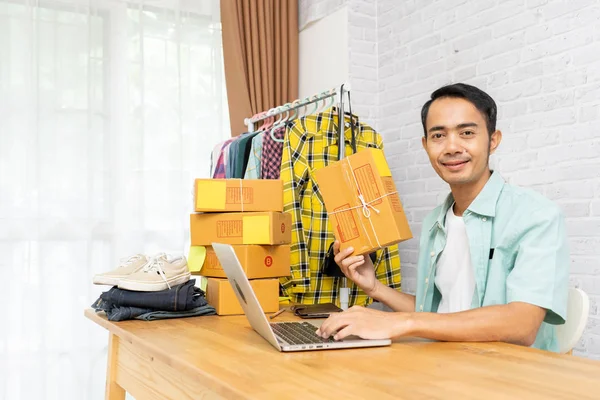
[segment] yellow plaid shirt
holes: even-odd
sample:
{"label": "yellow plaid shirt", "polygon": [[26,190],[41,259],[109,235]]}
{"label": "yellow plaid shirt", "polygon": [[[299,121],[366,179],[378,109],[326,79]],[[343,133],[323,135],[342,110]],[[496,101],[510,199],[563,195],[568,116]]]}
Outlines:
{"label": "yellow plaid shirt", "polygon": [[[291,278],[280,278],[283,289],[296,303],[313,304],[331,302],[339,305],[338,296],[342,278],[324,276],[322,271],[324,260],[330,245],[334,240],[326,209],[314,177],[314,172],[338,160],[337,115],[330,109],[323,113],[311,115],[295,120],[286,130],[281,167],[281,178],[284,184],[284,211],[292,214],[291,272]],[[376,260],[374,264],[377,278],[387,286],[400,290],[401,280],[401,268],[398,247],[395,245],[378,251]],[[383,149],[383,143],[380,135],[367,125],[359,123],[355,128],[357,152],[368,147]],[[349,305],[367,305],[372,301],[348,279],[350,290]],[[351,138],[353,133],[349,127],[345,131],[346,156],[352,154]]]}

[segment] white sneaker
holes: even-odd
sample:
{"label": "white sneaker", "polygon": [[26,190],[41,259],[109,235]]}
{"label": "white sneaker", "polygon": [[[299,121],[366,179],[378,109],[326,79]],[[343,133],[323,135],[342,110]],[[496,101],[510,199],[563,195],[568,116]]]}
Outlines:
{"label": "white sneaker", "polygon": [[136,291],[161,291],[189,281],[191,277],[185,257],[180,257],[171,259],[166,255],[162,254],[154,257],[140,270],[120,280],[117,286],[121,289]]}
{"label": "white sneaker", "polygon": [[107,285],[114,286],[118,285],[119,281],[124,278],[138,271],[148,262],[148,258],[145,255],[137,254],[126,259],[121,260],[120,266],[115,270],[95,275],[93,278],[93,283],[97,285]]}

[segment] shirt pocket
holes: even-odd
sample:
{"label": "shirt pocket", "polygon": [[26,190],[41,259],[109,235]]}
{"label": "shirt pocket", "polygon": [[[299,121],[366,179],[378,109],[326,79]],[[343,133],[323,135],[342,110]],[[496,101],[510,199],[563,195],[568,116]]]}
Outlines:
{"label": "shirt pocket", "polygon": [[507,288],[506,283],[514,264],[514,260],[511,261],[511,256],[505,247],[499,246],[493,247],[493,253],[492,257],[488,259],[488,274],[483,302],[482,306],[497,305],[506,304],[507,294]]}

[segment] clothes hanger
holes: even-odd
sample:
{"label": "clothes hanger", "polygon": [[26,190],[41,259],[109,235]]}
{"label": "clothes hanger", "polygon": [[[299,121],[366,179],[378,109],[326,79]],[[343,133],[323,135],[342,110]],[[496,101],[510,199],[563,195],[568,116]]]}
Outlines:
{"label": "clothes hanger", "polygon": [[300,101],[298,98],[291,103],[291,108],[295,109],[294,110],[294,114],[291,118],[290,116],[290,120],[293,120],[297,118],[298,116],[298,108],[296,108],[298,104]]}
{"label": "clothes hanger", "polygon": [[283,105],[275,108],[276,112],[274,113],[279,116],[278,117],[271,128],[273,130],[277,130],[282,124],[283,126],[282,121],[284,120],[283,113],[285,112],[287,117],[288,114],[289,116],[289,110],[286,110],[286,106],[290,103],[287,103]]}
{"label": "clothes hanger", "polygon": [[[258,113],[251,117],[251,120],[257,118],[259,118],[265,115],[267,113],[263,111],[263,112]],[[258,132],[262,131],[261,130],[262,125],[261,127],[255,129],[252,133]]]}
{"label": "clothes hanger", "polygon": [[276,129],[272,129],[270,132],[271,139],[276,142],[282,143],[285,141],[281,139],[277,139],[274,135],[274,131],[275,133]]}
{"label": "clothes hanger", "polygon": [[306,116],[307,114],[307,109],[309,100],[310,102],[310,97],[305,97],[305,98],[301,100],[302,106],[301,104],[302,113],[300,118]]}
{"label": "clothes hanger", "polygon": [[[323,94],[328,95],[329,95],[329,97],[325,99],[323,99],[323,111],[333,108],[333,112],[337,112],[337,108],[335,108],[333,104],[335,101],[335,97],[336,97],[335,93],[335,89],[333,89],[323,92]],[[329,105],[328,103],[325,107],[325,102],[329,99]]]}
{"label": "clothes hanger", "polygon": [[324,91],[318,96],[322,97],[322,101],[319,107],[319,108],[318,112],[321,113],[326,109],[327,97],[326,97],[329,93],[328,91]]}
{"label": "clothes hanger", "polygon": [[318,101],[319,95],[315,95],[313,96],[312,96],[310,101],[313,101],[314,107],[312,111],[308,114],[306,115],[310,115],[315,114],[319,106],[319,99]]}
{"label": "clothes hanger", "polygon": [[304,111],[303,117],[313,114],[316,109],[316,106],[315,109],[313,111],[309,112],[309,106],[311,106],[311,104],[315,104],[312,102],[315,100],[315,96],[313,95],[314,96],[309,96],[307,97],[303,100],[305,104],[304,106],[303,113]]}
{"label": "clothes hanger", "polygon": [[[286,112],[285,119],[282,119],[277,128],[281,128],[283,126],[290,120],[290,109],[294,107],[294,103],[295,104],[300,101],[298,100],[294,100],[293,102],[289,103],[285,103],[282,107],[286,108]],[[274,134],[276,129],[274,126],[270,133],[272,140],[278,143],[282,143],[285,141],[282,139],[277,139],[274,135],[273,137],[273,132]],[[294,115],[291,119],[294,120],[298,114],[298,109],[294,109]]]}
{"label": "clothes hanger", "polygon": [[273,115],[275,115],[274,112],[275,109],[270,109],[266,114],[267,118],[264,120],[264,124],[261,128],[261,131],[266,131],[266,130],[271,128],[273,124],[275,119],[274,119]]}
{"label": "clothes hanger", "polygon": [[[286,124],[289,118],[290,114],[290,107],[293,105],[290,103],[285,103],[281,108],[281,114],[280,112],[281,117],[275,124],[274,128],[272,129],[276,129]],[[285,118],[283,115],[284,111],[285,113]]]}
{"label": "clothes hanger", "polygon": [[[277,107],[277,113],[279,114],[279,118],[273,123],[270,134],[272,139],[275,140],[277,139],[273,136],[273,132],[278,129],[285,125],[290,114],[290,110],[289,110],[288,106],[292,104],[289,103],[284,104],[284,105]],[[284,111],[285,113],[285,118],[283,115]]]}
{"label": "clothes hanger", "polygon": [[335,99],[335,89],[330,89],[328,93],[330,95],[329,99],[329,103],[325,109],[331,108],[333,106]]}

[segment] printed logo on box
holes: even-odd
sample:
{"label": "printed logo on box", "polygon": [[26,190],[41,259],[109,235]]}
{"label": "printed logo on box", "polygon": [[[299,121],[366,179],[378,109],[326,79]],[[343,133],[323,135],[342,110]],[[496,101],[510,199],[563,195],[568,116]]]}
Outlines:
{"label": "printed logo on box", "polygon": [[354,170],[354,175],[356,180],[357,180],[360,193],[362,193],[366,201],[373,205],[377,205],[382,204],[381,193],[378,187],[376,178],[371,165],[367,164],[366,165],[359,167]]}
{"label": "printed logo on box", "polygon": [[393,195],[389,196],[389,198],[393,207],[394,211],[398,212],[402,212],[403,211],[399,196],[398,195],[396,192],[395,186],[392,178],[390,177],[385,177],[386,179],[382,178],[384,184],[386,189],[386,193],[394,193]]}
{"label": "printed logo on box", "polygon": [[221,267],[217,256],[215,252],[213,251],[208,251],[206,254],[205,266],[211,269],[221,269]]}
{"label": "printed logo on box", "polygon": [[355,239],[359,237],[359,231],[352,210],[347,210],[351,207],[349,204],[345,204],[333,210],[336,211],[335,216],[339,238],[342,243]]}
{"label": "printed logo on box", "polygon": [[267,267],[271,267],[273,263],[273,258],[270,256],[266,256],[264,260],[264,265]]}
{"label": "printed logo on box", "polygon": [[242,204],[240,193],[243,197],[243,204],[254,204],[253,188],[242,188],[240,192],[240,187],[228,187],[226,195],[226,204]]}
{"label": "printed logo on box", "polygon": [[283,222],[281,225],[281,233],[284,233],[285,231],[285,225]]}
{"label": "printed logo on box", "polygon": [[217,237],[221,238],[242,237],[243,233],[243,221],[239,220],[232,221],[217,221]]}

